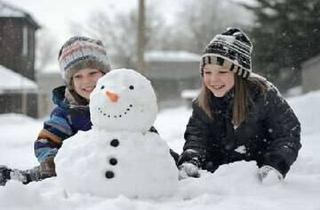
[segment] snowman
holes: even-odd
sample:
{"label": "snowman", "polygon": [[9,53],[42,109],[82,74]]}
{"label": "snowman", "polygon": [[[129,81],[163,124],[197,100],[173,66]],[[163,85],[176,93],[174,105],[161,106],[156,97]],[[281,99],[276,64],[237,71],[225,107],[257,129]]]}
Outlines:
{"label": "snowman", "polygon": [[156,198],[169,196],[174,194],[178,186],[178,172],[173,159],[169,153],[169,148],[165,141],[157,134],[149,131],[155,120],[157,112],[157,103],[156,96],[149,80],[134,70],[124,69],[117,69],[108,73],[100,79],[90,97],[90,113],[93,126],[89,132],[80,132],[71,139],[67,140],[57,156],[57,175],[68,193],[87,193],[107,197],[114,197],[122,195],[132,198]]}

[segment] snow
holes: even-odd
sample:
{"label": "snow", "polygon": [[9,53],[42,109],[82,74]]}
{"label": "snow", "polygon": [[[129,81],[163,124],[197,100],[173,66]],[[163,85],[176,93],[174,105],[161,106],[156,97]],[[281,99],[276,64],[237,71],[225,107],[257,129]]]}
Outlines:
{"label": "snow", "polygon": [[200,60],[200,55],[184,51],[161,51],[153,50],[155,51],[150,51],[145,53],[145,60],[148,62],[154,62],[154,61],[158,62],[162,61],[169,62],[194,62],[192,61],[199,62]]}
{"label": "snow", "polygon": [[233,151],[235,151],[241,154],[245,154],[246,152],[246,147],[243,145],[242,145],[238,147]]}
{"label": "snow", "polygon": [[185,99],[193,99],[197,97],[200,92],[200,89],[186,89],[181,92],[181,97]]}
{"label": "snow", "polygon": [[8,90],[34,90],[38,88],[37,84],[33,81],[25,77],[24,77],[17,73],[1,65],[0,66],[0,92]]}
{"label": "snow", "polygon": [[[269,186],[261,185],[256,178],[257,168],[254,162],[239,162],[220,167],[213,175],[202,171],[201,178],[197,179],[190,178],[180,181],[175,195],[169,198],[147,199],[133,199],[121,196],[112,199],[88,194],[78,194],[68,195],[62,187],[56,184],[56,178],[49,179],[38,183],[32,183],[26,186],[15,182],[10,182],[4,187],[0,188],[0,209],[15,209],[19,210],[28,209],[38,210],[43,209],[53,210],[66,209],[82,210],[87,209],[93,210],[112,209],[139,209],[143,210],[150,209],[169,210],[174,209],[213,210],[217,209],[240,210],[281,210],[285,209],[296,210],[320,210],[320,204],[319,196],[320,192],[320,144],[319,140],[320,114],[320,91],[289,99],[289,102],[301,121],[302,127],[302,148],[296,161],[289,172],[283,184]],[[42,121],[34,120],[21,115],[13,114],[0,115],[0,131],[2,135],[0,143],[0,154],[1,164],[6,164],[13,167],[22,168],[29,168],[36,164],[32,149],[34,139],[42,125]],[[183,140],[183,132],[192,110],[183,107],[161,111],[158,115],[155,124],[162,138],[166,140],[170,146],[176,150],[181,151]],[[88,185],[85,182],[78,185]],[[79,176],[83,172],[79,171]]]}
{"label": "snow", "polygon": [[[87,194],[108,198],[112,198],[124,195],[129,198],[159,198],[173,196],[178,187],[178,173],[174,162],[169,153],[169,149],[167,143],[156,134],[149,132],[144,135],[139,132],[126,131],[118,132],[111,132],[93,129],[87,132],[81,132],[68,141],[58,154],[56,161],[58,178],[57,181],[62,181],[62,185],[65,189],[67,194],[71,196],[78,193]],[[119,142],[119,144],[114,144],[114,142]],[[80,141],[75,144],[74,141]],[[108,172],[108,178],[105,177]],[[87,183],[82,185],[78,183]]]}
{"label": "snow", "polygon": [[291,97],[298,96],[303,94],[303,90],[302,86],[297,86],[292,88],[291,88],[284,94],[288,97]]}
{"label": "snow", "polygon": [[0,17],[26,17],[27,14],[22,10],[14,6],[8,4],[1,0],[0,3]]}

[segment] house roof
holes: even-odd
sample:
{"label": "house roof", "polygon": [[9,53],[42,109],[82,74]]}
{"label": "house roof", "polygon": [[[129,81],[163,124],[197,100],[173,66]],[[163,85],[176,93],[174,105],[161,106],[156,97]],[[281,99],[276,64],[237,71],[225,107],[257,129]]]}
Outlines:
{"label": "house roof", "polygon": [[192,53],[185,51],[149,51],[145,53],[145,61],[150,62],[155,62],[153,61],[160,62],[199,62],[201,56],[197,54]]}
{"label": "house roof", "polygon": [[38,24],[31,15],[22,9],[18,8],[18,7],[11,5],[7,3],[2,0],[0,0],[0,18],[25,18],[27,22],[28,22],[32,25],[37,29],[41,27]]}
{"label": "house roof", "polygon": [[0,92],[12,91],[23,90],[37,90],[38,88],[37,84],[33,81],[9,69],[1,65],[0,66]]}

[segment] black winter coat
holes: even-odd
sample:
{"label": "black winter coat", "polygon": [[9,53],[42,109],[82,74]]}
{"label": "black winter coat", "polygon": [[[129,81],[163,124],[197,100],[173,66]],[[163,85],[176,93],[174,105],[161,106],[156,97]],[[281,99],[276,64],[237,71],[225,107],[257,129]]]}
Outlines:
{"label": "black winter coat", "polygon": [[209,118],[205,112],[194,101],[192,115],[189,120],[185,133],[185,144],[178,163],[179,166],[184,162],[192,162],[201,168],[213,172],[221,165],[237,161],[244,160],[248,161],[255,160],[258,166],[269,165],[275,168],[285,176],[293,162],[297,159],[298,152],[301,147],[300,140],[300,124],[293,111],[288,104],[274,87],[272,85],[264,94],[257,88],[250,88],[249,95],[250,93],[251,103],[249,103],[247,119],[236,128],[233,127],[232,120],[233,96],[232,91],[222,98],[217,98],[213,96],[210,106],[213,115],[213,119]]}

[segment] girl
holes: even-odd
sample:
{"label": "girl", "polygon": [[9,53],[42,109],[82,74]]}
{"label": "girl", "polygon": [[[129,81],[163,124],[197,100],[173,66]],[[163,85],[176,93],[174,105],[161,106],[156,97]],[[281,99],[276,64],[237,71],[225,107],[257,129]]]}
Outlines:
{"label": "girl", "polygon": [[220,165],[242,160],[250,161],[255,160],[259,168],[258,176],[262,182],[280,182],[286,175],[292,164],[296,159],[300,148],[300,123],[288,104],[273,85],[262,77],[252,73],[251,58],[252,45],[246,34],[237,28],[229,28],[226,32],[216,35],[205,49],[200,68],[203,81],[201,92],[193,104],[193,112],[187,125],[185,136],[186,141],[178,162],[180,173],[180,178],[193,177],[199,177],[198,168],[214,172]]}

